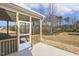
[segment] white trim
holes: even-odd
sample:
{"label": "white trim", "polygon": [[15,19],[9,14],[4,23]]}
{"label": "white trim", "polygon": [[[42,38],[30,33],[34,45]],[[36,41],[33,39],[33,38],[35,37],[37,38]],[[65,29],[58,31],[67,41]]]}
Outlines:
{"label": "white trim", "polygon": [[28,21],[23,21],[19,20],[18,22],[29,23],[31,22]]}

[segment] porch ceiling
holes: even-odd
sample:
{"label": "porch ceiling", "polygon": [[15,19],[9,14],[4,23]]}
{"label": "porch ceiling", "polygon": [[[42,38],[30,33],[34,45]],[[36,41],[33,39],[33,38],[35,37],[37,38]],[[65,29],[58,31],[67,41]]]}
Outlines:
{"label": "porch ceiling", "polygon": [[10,3],[0,3],[0,7],[6,9],[6,10],[10,10],[14,12],[16,12],[23,13],[23,14],[32,16],[42,19],[44,16],[45,18],[45,16],[36,12],[32,10],[30,10],[26,8],[26,9],[16,4]]}
{"label": "porch ceiling", "polygon": [[11,12],[4,9],[0,8],[0,20],[5,20],[14,21],[16,18],[16,13]]}

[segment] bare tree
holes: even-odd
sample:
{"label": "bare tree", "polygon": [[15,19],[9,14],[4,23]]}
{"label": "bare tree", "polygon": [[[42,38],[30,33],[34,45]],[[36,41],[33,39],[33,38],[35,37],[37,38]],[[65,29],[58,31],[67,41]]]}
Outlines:
{"label": "bare tree", "polygon": [[51,29],[50,27],[51,30],[51,34],[53,30],[54,32],[55,27],[57,24],[56,20],[55,13],[56,12],[55,7],[53,3],[51,3],[49,4],[48,13],[48,20],[49,20],[51,24]]}

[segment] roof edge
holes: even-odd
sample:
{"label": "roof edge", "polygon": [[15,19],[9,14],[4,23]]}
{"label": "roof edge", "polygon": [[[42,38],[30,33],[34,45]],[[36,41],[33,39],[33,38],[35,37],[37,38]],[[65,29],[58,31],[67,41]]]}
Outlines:
{"label": "roof edge", "polygon": [[39,15],[43,17],[47,17],[46,16],[33,10],[27,7],[26,8],[22,6],[17,3],[11,3],[13,4],[20,7],[28,10]]}

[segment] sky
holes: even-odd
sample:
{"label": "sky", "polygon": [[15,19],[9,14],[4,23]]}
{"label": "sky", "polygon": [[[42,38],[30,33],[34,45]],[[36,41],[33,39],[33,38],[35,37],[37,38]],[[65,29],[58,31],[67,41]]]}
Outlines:
{"label": "sky", "polygon": [[[79,18],[79,4],[77,3],[54,3],[53,6],[54,4],[55,13],[56,15],[61,16],[67,17],[68,16],[72,17],[73,16],[77,17],[78,20]],[[37,12],[38,12],[45,15],[48,14],[48,8],[49,4],[47,3],[41,3],[41,5],[40,7],[40,3],[28,3],[23,5],[25,5],[25,6],[30,8]],[[40,9],[44,11],[40,12]]]}
{"label": "sky", "polygon": [[[0,26],[7,26],[7,21],[0,21]],[[9,22],[9,26],[15,26],[17,24],[14,22]]]}
{"label": "sky", "polygon": [[[57,14],[61,14],[62,15],[67,13],[73,13],[73,12],[78,11],[79,12],[79,4],[78,3],[54,3],[53,5],[54,5],[55,9],[56,10]],[[35,11],[38,10],[40,8],[40,3],[27,3],[27,4],[25,4],[27,6],[32,9],[35,10]],[[43,6],[44,7],[44,9],[47,9],[49,4],[48,3],[42,3],[42,6],[41,7]],[[35,9],[37,9],[35,10]],[[39,11],[38,12],[39,12]]]}

